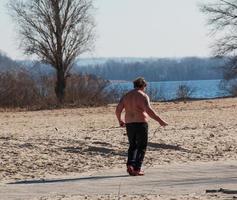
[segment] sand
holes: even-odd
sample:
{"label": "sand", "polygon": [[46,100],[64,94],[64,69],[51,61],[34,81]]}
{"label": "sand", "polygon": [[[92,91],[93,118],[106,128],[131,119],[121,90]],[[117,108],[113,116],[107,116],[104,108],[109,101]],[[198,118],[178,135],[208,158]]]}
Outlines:
{"label": "sand", "polygon": [[86,196],[78,195],[66,196],[68,195],[63,195],[47,196],[36,199],[34,200],[87,200],[136,200],[228,200],[235,199],[235,197],[228,195],[218,195],[214,194],[210,195],[204,194],[199,194],[191,193],[193,194],[183,195],[171,195],[167,196],[163,195],[152,195],[148,194],[146,195],[120,195],[122,196],[114,195],[96,195],[92,196],[88,195]]}
{"label": "sand", "polygon": [[[0,112],[0,179],[2,183],[18,180],[47,178],[78,173],[84,173],[89,174],[95,170],[117,168],[125,168],[126,158],[126,153],[128,145],[125,129],[118,127],[118,123],[115,116],[115,105],[110,105],[105,107],[51,110],[26,112],[22,111],[8,111]],[[236,133],[237,123],[237,111],[236,113],[237,102],[237,98],[229,98],[225,99],[196,101],[184,103],[183,102],[153,103],[152,106],[162,118],[170,124],[164,128],[154,121],[150,119],[149,126],[150,131],[148,147],[144,163],[144,167],[147,171],[151,167],[163,165],[168,165],[172,163],[181,163],[203,161],[222,161],[236,160],[237,156],[237,137]],[[174,199],[222,199],[222,196],[209,196],[205,194],[191,194],[186,196],[174,197]],[[172,199],[172,196],[162,197],[158,195],[149,197],[148,193],[144,198],[140,196],[125,196],[120,199]],[[85,196],[56,196],[54,197],[43,197],[40,199],[85,199]],[[89,196],[87,199],[116,199],[119,197],[115,197],[98,196]]]}

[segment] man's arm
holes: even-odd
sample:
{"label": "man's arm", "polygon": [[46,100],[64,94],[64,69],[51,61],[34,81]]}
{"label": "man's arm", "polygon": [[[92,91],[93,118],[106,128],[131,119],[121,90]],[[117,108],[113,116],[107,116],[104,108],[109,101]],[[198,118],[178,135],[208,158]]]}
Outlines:
{"label": "man's arm", "polygon": [[124,127],[125,126],[125,122],[121,119],[121,114],[124,108],[123,98],[122,98],[116,108],[116,116],[118,120],[121,127]]}
{"label": "man's arm", "polygon": [[147,96],[146,95],[145,100],[144,104],[145,102],[144,108],[146,112],[150,117],[158,122],[161,126],[165,126],[168,125],[165,121],[160,118],[151,107],[149,97]]}

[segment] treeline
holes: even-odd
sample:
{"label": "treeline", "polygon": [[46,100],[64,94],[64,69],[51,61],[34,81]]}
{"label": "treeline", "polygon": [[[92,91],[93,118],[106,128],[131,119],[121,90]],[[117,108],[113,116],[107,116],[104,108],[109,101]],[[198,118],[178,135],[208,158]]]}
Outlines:
{"label": "treeline", "polygon": [[81,66],[79,61],[75,69],[83,73],[90,74],[94,74],[108,80],[132,80],[136,77],[141,76],[145,77],[149,81],[172,81],[195,80],[202,80],[223,79],[223,68],[227,59],[219,58],[208,58],[186,57],[188,58],[174,59],[166,59],[168,58],[160,59],[145,59],[137,61],[134,60],[130,62],[126,60],[118,59],[120,60],[113,59],[109,60],[104,63],[100,64],[92,64],[85,66]]}
{"label": "treeline", "polygon": [[[184,58],[176,59],[163,58],[161,59],[150,58],[144,59],[138,58],[128,59],[130,58],[110,59],[105,60],[101,59],[96,59],[93,63],[93,59],[86,59],[82,60],[78,59],[77,63],[75,64],[71,73],[75,73],[90,74],[98,76],[106,80],[124,80],[131,81],[136,77],[141,76],[145,77],[149,81],[172,81],[195,80],[202,80],[223,79],[224,75],[224,71],[227,62],[227,58],[207,58],[189,57]],[[9,71],[18,70],[24,68],[36,77],[40,74],[44,74],[53,75],[54,71],[51,67],[46,65],[39,62],[25,61],[15,61],[0,52],[0,72],[8,70]]]}

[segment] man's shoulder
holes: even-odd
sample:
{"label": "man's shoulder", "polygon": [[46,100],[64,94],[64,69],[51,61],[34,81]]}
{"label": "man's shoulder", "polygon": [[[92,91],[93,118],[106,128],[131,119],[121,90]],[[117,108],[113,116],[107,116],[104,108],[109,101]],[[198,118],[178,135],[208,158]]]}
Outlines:
{"label": "man's shoulder", "polygon": [[125,98],[129,96],[133,93],[133,90],[131,90],[127,92],[123,95],[123,98]]}
{"label": "man's shoulder", "polygon": [[126,98],[130,98],[128,97],[134,96],[138,97],[147,98],[145,99],[149,98],[147,94],[144,92],[140,90],[134,90],[134,89],[129,91],[123,96],[124,100]]}
{"label": "man's shoulder", "polygon": [[132,90],[127,92],[122,96],[121,101],[126,101],[128,98],[129,100],[129,98],[132,94]]}
{"label": "man's shoulder", "polygon": [[142,94],[140,95],[146,98],[149,98],[149,96],[143,91],[139,91],[139,94]]}

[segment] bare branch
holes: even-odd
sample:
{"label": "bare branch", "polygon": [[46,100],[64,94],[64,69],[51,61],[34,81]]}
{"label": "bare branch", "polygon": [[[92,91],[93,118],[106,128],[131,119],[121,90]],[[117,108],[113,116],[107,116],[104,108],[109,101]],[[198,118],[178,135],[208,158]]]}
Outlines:
{"label": "bare branch", "polygon": [[215,39],[214,44],[212,47],[214,50],[214,54],[223,56],[224,55],[235,54],[236,50],[236,46],[237,42],[236,38],[237,34],[237,1],[235,0],[217,0],[216,3],[212,4],[206,4],[202,5],[200,9],[203,13],[207,15],[208,19],[208,23],[209,27],[211,27],[212,36],[215,36],[216,40]]}

